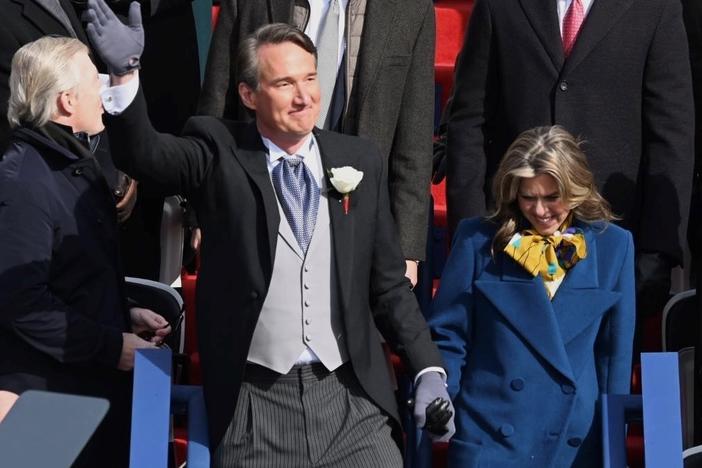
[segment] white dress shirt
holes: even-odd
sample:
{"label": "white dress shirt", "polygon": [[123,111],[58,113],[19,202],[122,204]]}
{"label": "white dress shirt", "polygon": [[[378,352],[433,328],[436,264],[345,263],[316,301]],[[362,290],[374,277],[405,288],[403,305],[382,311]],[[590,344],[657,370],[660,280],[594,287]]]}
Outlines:
{"label": "white dress shirt", "polygon": [[[308,0],[310,8],[308,21],[304,32],[313,42],[317,47],[319,36],[321,23],[329,8],[330,0]],[[340,66],[342,60],[346,45],[345,37],[346,11],[348,0],[339,0],[340,11],[339,18],[339,36],[338,65]]]}

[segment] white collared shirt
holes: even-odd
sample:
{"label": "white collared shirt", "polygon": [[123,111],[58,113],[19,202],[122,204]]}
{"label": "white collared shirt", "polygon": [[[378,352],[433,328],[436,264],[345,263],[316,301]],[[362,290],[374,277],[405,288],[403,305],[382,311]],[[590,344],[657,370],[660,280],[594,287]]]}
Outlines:
{"label": "white collared shirt", "polygon": [[[557,0],[557,10],[559,23],[559,27],[562,38],[563,32],[563,20],[565,15],[573,0]],[[594,0],[580,0],[583,6],[585,17],[587,17]]]}
{"label": "white collared shirt", "polygon": [[[313,42],[317,47],[320,31],[320,27],[323,19],[326,15],[330,4],[330,0],[308,0],[310,8],[308,21],[304,32]],[[345,37],[346,11],[348,0],[339,0],[340,11],[339,18],[339,36],[338,65],[340,66],[342,60],[346,45]]]}
{"label": "white collared shirt", "polygon": [[314,136],[310,133],[305,140],[299,149],[292,155],[283,150],[269,139],[263,136],[261,138],[268,151],[267,167],[269,174],[272,174],[273,169],[281,162],[281,158],[286,158],[292,156],[296,156],[300,158],[311,173],[322,193],[325,182],[321,158],[318,145]]}

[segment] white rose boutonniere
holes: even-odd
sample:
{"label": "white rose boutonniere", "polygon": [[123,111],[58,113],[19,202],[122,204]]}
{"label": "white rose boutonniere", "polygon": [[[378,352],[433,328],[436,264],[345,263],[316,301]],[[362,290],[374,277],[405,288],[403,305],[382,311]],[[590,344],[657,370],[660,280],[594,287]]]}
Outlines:
{"label": "white rose boutonniere", "polygon": [[329,171],[330,182],[337,192],[342,195],[342,200],[344,213],[348,215],[350,204],[350,193],[356,189],[363,177],[363,173],[350,166],[345,166],[338,168],[331,168]]}

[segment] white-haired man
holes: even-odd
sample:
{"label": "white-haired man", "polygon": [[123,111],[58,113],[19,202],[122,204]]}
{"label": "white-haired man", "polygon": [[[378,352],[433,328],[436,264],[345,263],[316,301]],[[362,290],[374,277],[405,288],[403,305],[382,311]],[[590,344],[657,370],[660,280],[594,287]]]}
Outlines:
{"label": "white-haired man", "polygon": [[[6,408],[12,397],[30,388],[102,397],[110,400],[110,410],[74,466],[125,467],[128,463],[129,425],[131,388],[128,370],[133,368],[135,349],[155,347],[171,330],[165,318],[149,310],[127,306],[119,258],[117,223],[114,203],[101,169],[90,151],[87,137],[102,132],[101,81],[84,44],[73,38],[46,37],[20,47],[12,62],[8,119],[13,130],[9,147],[0,162],[0,237],[3,241],[0,257],[0,385]],[[136,334],[149,333],[150,341],[143,339]]]}

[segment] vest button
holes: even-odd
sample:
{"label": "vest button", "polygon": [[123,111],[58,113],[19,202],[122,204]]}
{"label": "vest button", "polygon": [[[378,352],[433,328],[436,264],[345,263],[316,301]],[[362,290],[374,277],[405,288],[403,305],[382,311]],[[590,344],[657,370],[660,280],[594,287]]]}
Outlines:
{"label": "vest button", "polygon": [[307,300],[305,300],[304,303],[305,307],[309,307],[310,306],[310,302]]}
{"label": "vest button", "polygon": [[309,267],[307,266],[305,266],[304,269],[305,272],[309,272]]}
{"label": "vest button", "polygon": [[578,437],[569,438],[567,442],[569,446],[574,447],[579,447],[582,443],[582,439]]}
{"label": "vest button", "polygon": [[568,82],[564,80],[559,83],[559,88],[562,92],[566,92],[568,89]]}
{"label": "vest button", "polygon": [[303,285],[304,289],[308,290],[309,288],[309,284],[306,283]]}
{"label": "vest button", "polygon": [[513,426],[509,424],[503,424],[499,429],[500,433],[505,437],[509,437],[513,435],[515,431]]}
{"label": "vest button", "polygon": [[310,335],[306,335],[305,337],[305,341],[309,342],[310,340],[311,342],[311,338]]}
{"label": "vest button", "polygon": [[524,387],[524,380],[520,378],[515,378],[517,379],[513,379],[510,383],[510,387],[515,391],[521,391]]}
{"label": "vest button", "polygon": [[304,323],[306,324],[304,325],[310,325],[310,321],[309,319],[305,319]]}
{"label": "vest button", "polygon": [[252,299],[256,299],[260,296],[259,295],[256,290],[252,290],[250,293],[251,300]]}

